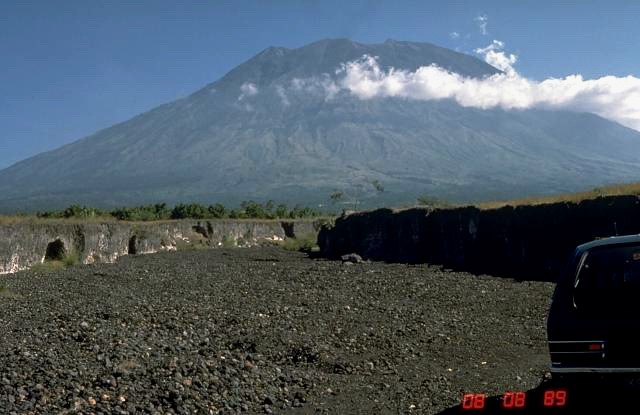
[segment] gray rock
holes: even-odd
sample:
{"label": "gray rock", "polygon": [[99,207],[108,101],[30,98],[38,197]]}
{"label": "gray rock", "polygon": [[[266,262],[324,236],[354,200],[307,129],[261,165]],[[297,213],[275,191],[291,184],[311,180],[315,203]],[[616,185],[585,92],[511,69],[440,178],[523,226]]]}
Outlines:
{"label": "gray rock", "polygon": [[355,263],[360,263],[364,262],[362,257],[359,255],[355,253],[349,253],[351,254],[346,254],[341,256],[341,260],[346,263],[346,262]]}

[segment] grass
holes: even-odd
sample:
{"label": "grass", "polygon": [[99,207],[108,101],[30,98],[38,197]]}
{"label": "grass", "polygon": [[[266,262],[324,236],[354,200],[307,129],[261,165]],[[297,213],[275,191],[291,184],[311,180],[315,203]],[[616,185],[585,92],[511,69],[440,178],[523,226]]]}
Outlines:
{"label": "grass", "polygon": [[538,197],[533,197],[504,201],[483,202],[474,205],[481,209],[495,209],[507,206],[528,206],[567,202],[572,202],[577,203],[585,200],[594,199],[600,197],[611,196],[634,195],[640,195],[640,182],[628,183],[595,188],[587,191]]}
{"label": "grass", "polygon": [[111,223],[118,222],[118,220],[109,216],[104,216],[81,218],[40,218],[34,215],[0,215],[0,225],[25,224],[48,224],[65,223],[72,224],[95,223]]}
{"label": "grass", "polygon": [[65,268],[64,262],[60,260],[48,260],[41,263],[37,264],[31,267],[31,271],[40,272],[46,273],[55,271],[60,270]]}
{"label": "grass", "polygon": [[46,273],[55,271],[71,267],[79,263],[80,261],[79,254],[74,253],[64,255],[61,259],[51,260],[46,260],[43,262],[35,265],[31,267],[31,270],[38,272],[42,272]]}
{"label": "grass", "polygon": [[0,284],[0,297],[9,297],[18,298],[21,297],[7,287],[6,285],[2,284]]}
{"label": "grass", "polygon": [[70,267],[80,262],[80,259],[79,254],[75,253],[71,253],[64,256],[61,261],[65,267]]}
{"label": "grass", "polygon": [[225,235],[222,239],[222,247],[225,248],[235,248],[238,246],[235,240],[232,238]]}
{"label": "grass", "polygon": [[310,252],[314,251],[318,249],[317,242],[317,235],[312,233],[296,238],[287,238],[279,244],[285,249],[291,251]]}
{"label": "grass", "polygon": [[0,225],[9,225],[21,223],[31,223],[39,220],[34,216],[30,216],[8,215],[0,215]]}
{"label": "grass", "polygon": [[196,251],[208,249],[210,247],[205,244],[199,241],[189,242],[182,240],[177,240],[176,243],[176,247],[177,251]]}

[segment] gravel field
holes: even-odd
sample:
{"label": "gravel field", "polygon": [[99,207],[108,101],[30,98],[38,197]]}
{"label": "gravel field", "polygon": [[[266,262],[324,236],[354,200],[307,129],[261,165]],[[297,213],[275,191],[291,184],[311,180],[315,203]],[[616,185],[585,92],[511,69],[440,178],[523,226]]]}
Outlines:
{"label": "gravel field", "polygon": [[548,364],[544,322],[554,284],[513,280],[446,271],[434,266],[374,263],[355,264],[315,259],[273,247],[261,248],[179,252],[125,257],[115,264],[81,265],[58,271],[30,271],[0,277],[5,289],[0,292],[0,414],[56,414],[63,413],[106,414],[323,413],[337,414],[438,413],[456,404],[464,391],[499,393],[509,390],[525,390],[538,386]]}

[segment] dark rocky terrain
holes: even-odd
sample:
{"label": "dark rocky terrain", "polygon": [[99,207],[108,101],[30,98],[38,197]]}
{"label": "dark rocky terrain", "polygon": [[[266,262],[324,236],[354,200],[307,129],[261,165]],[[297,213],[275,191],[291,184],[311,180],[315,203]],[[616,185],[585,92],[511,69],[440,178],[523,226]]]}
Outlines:
{"label": "dark rocky terrain", "polygon": [[620,195],[587,199],[577,202],[563,201],[555,203],[534,205],[506,206],[496,209],[482,209],[472,206],[443,209],[382,209],[355,213],[337,218],[334,226],[322,228],[317,241],[325,258],[338,258],[343,254],[356,253],[370,260],[394,262],[440,264],[456,270],[522,279],[556,282],[566,271],[566,264],[577,246],[598,239],[622,235],[640,234],[640,195]]}
{"label": "dark rocky terrain", "polygon": [[165,253],[124,257],[115,264],[82,265],[54,272],[28,271],[2,277],[3,290],[0,299],[0,414],[80,413],[114,414],[155,413],[330,413],[335,414],[438,413],[454,405],[464,391],[483,391],[493,395],[509,389],[524,390],[538,386],[548,363],[544,326],[552,285],[451,272],[433,266],[315,260],[276,247]]}

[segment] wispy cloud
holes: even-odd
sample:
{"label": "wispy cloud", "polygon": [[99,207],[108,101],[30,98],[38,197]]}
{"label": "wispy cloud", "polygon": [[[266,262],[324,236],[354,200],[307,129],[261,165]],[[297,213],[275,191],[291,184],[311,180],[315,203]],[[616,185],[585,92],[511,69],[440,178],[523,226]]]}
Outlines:
{"label": "wispy cloud", "polygon": [[475,50],[488,62],[504,72],[480,79],[467,77],[433,65],[420,67],[414,72],[397,69],[382,70],[376,58],[364,55],[361,59],[343,64],[337,73],[338,78],[331,88],[331,94],[335,97],[336,89],[344,90],[362,99],[371,99],[377,97],[399,97],[420,100],[452,99],[461,106],[485,109],[500,108],[507,110],[536,108],[561,109],[594,113],[640,131],[640,79],[633,76],[619,77],[607,76],[596,79],[585,79],[578,74],[560,78],[549,78],[542,81],[530,80],[520,75],[513,66],[517,61],[517,56],[504,52],[504,43],[494,40],[489,46]]}
{"label": "wispy cloud", "polygon": [[279,97],[281,101],[281,102],[285,107],[290,105],[290,102],[287,95],[285,88],[281,85],[277,85],[276,88],[276,92]]}
{"label": "wispy cloud", "polygon": [[514,66],[517,61],[517,56],[513,54],[508,54],[503,51],[504,46],[504,42],[497,40],[493,40],[491,44],[483,48],[478,48],[474,50],[475,53],[484,56],[485,61],[491,65],[507,73],[515,74]]}
{"label": "wispy cloud", "polygon": [[244,98],[253,96],[259,93],[257,86],[254,83],[246,82],[241,85],[240,89],[241,93],[238,98],[238,101],[242,101]]}
{"label": "wispy cloud", "polygon": [[449,32],[449,37],[452,39],[457,39],[461,36],[460,35],[458,32],[454,31],[450,33]]}
{"label": "wispy cloud", "polygon": [[477,24],[481,34],[483,35],[487,35],[488,34],[487,27],[488,23],[488,19],[487,15],[479,15],[474,18],[474,20]]}
{"label": "wispy cloud", "polygon": [[339,92],[340,88],[328,74],[324,74],[320,77],[306,78],[294,78],[291,82],[291,87],[294,92],[302,92],[325,95],[325,99],[331,99]]}

